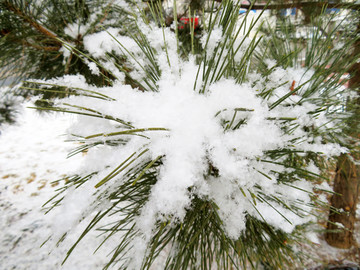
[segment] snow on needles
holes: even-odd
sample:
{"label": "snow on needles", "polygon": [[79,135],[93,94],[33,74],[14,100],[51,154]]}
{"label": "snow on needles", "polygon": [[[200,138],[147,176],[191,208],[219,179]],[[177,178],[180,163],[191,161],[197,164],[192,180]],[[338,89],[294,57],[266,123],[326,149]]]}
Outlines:
{"label": "snow on needles", "polygon": [[[238,84],[233,78],[223,79],[209,85],[204,93],[199,93],[200,84],[194,87],[196,81],[201,82],[202,78],[194,59],[182,60],[176,53],[176,40],[173,33],[166,30],[167,53],[164,49],[162,30],[150,31],[144,26],[144,32],[155,49],[162,73],[157,81],[157,92],[144,92],[118,81],[112,86],[99,89],[93,86],[87,85],[81,76],[67,76],[50,82],[95,91],[112,98],[104,100],[83,96],[75,96],[59,101],[59,104],[70,104],[100,112],[103,116],[108,115],[132,124],[130,128],[105,118],[93,119],[86,116],[78,116],[78,122],[69,130],[69,134],[86,137],[88,142],[109,139],[123,139],[123,143],[113,146],[100,146],[90,149],[85,159],[81,174],[88,174],[95,171],[100,172],[92,180],[77,189],[78,194],[97,191],[93,187],[121,163],[133,155],[139,156],[134,165],[161,159],[156,183],[152,188],[149,198],[136,220],[136,226],[141,234],[131,240],[137,254],[131,262],[134,269],[138,269],[139,265],[153,234],[156,223],[162,221],[177,223],[183,221],[194,197],[212,201],[219,207],[219,214],[228,237],[235,239],[239,237],[245,228],[245,215],[249,214],[259,219],[263,218],[276,228],[289,232],[297,225],[308,221],[309,217],[304,217],[310,198],[303,190],[311,192],[312,186],[304,180],[299,179],[291,184],[299,189],[291,188],[276,181],[278,174],[287,172],[289,169],[281,165],[281,159],[273,163],[267,152],[277,149],[308,150],[312,147],[324,155],[338,154],[344,150],[334,144],[325,144],[311,137],[301,128],[310,124],[320,128],[325,126],[328,121],[325,115],[312,118],[307,114],[317,108],[316,104],[305,102],[300,106],[296,96],[287,99],[286,104],[277,106],[270,110],[270,105],[278,98],[290,91],[288,84],[276,90],[271,98],[267,100],[258,95],[258,85],[274,85],[283,78],[297,76],[306,73],[305,69],[292,70],[275,69],[266,82],[261,80],[258,74],[253,74],[247,83]],[[108,50],[120,54],[125,52],[106,31],[84,39],[84,46],[94,56],[99,56]],[[280,204],[274,203],[274,207],[255,197],[259,191],[270,196],[276,196],[290,205],[302,204],[304,211],[297,215]],[[132,53],[141,55],[138,45],[129,38],[120,36],[115,29],[109,29],[113,36],[122,42]],[[128,175],[126,170],[98,189],[116,188]],[[293,122],[300,126],[292,132],[287,132],[285,118],[294,117]],[[210,54],[218,44],[221,28],[215,30],[216,40],[208,48]],[[87,195],[81,207],[85,209],[89,204]],[[178,65],[168,65],[167,58]],[[209,167],[216,168],[216,172],[209,173]],[[74,203],[74,195],[70,195],[70,203]],[[136,71],[139,64],[132,61]],[[257,200],[256,210],[252,200]],[[101,202],[96,202],[97,207],[101,207]],[[64,208],[68,202],[65,196]],[[77,215],[73,220],[81,220]],[[144,65],[146,60],[139,60]],[[94,195],[93,200],[99,200]],[[97,42],[93,42],[96,36]]]}

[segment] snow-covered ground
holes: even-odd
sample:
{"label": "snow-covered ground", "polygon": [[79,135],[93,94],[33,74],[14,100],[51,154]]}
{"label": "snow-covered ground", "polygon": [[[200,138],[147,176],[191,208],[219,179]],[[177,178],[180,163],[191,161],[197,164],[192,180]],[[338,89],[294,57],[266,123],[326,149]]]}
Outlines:
{"label": "snow-covered ground", "polygon": [[[39,114],[33,109],[26,108],[28,102],[19,114],[18,123],[12,126],[0,126],[0,210],[1,214],[0,223],[0,270],[7,270],[13,269],[20,270],[45,270],[60,269],[61,264],[71,243],[75,242],[82,228],[78,228],[69,238],[68,242],[54,249],[52,244],[46,244],[40,249],[41,244],[54,232],[52,224],[53,217],[51,213],[45,216],[42,206],[54,193],[58,187],[50,182],[61,178],[65,174],[75,169],[81,160],[81,156],[66,159],[67,153],[74,145],[63,141],[67,138],[63,135],[72,120],[70,115]],[[109,250],[101,249],[93,256],[93,252],[100,240],[95,235],[89,235],[64,265],[62,269],[81,270],[101,269],[106,261]]]}
{"label": "snow-covered ground", "polygon": [[[67,152],[75,146],[71,143],[64,142],[66,130],[73,120],[72,116],[59,114],[40,114],[34,110],[25,107],[32,105],[27,102],[19,114],[18,123],[12,126],[0,126],[0,209],[1,213],[0,224],[0,270],[7,270],[13,269],[20,270],[49,270],[56,269],[83,270],[101,269],[105,262],[110,251],[110,246],[106,246],[93,255],[93,252],[101,240],[95,232],[86,237],[62,267],[61,263],[70,245],[75,242],[85,223],[71,233],[66,242],[55,249],[52,243],[39,247],[54,231],[53,221],[54,217],[52,213],[44,215],[42,206],[54,193],[58,187],[51,182],[76,169],[81,161],[81,154],[66,160]],[[312,251],[312,258],[309,262],[309,267],[319,266],[321,262],[344,263],[346,259],[360,263],[360,250],[355,248],[350,251],[342,251],[328,246],[321,240],[322,236],[318,234],[319,244],[309,245],[303,245],[303,249]]]}

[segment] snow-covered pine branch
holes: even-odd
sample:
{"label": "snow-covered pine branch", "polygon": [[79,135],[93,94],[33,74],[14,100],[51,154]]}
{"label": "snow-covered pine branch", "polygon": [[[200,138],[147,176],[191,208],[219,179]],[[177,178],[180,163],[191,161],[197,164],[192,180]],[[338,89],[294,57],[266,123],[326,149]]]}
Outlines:
{"label": "snow-covered pine branch", "polygon": [[[69,75],[46,81],[33,81],[44,89],[64,89],[72,94],[67,98],[56,101],[51,110],[78,114],[78,120],[69,131],[69,137],[83,144],[75,152],[87,151],[83,165],[72,178],[68,179],[66,192],[53,200],[54,205],[61,204],[53,211],[59,211],[59,219],[68,222],[57,222],[56,230],[60,238],[77,222],[90,215],[95,215],[88,228],[93,230],[99,223],[109,237],[120,237],[106,268],[112,265],[125,269],[147,269],[156,262],[158,269],[184,269],[188,266],[206,270],[215,264],[221,270],[231,265],[238,267],[249,261],[262,261],[274,266],[279,264],[278,257],[290,259],[291,247],[287,244],[292,238],[296,226],[311,221],[313,180],[321,178],[320,171],[315,165],[318,159],[332,157],[348,150],[333,142],[329,133],[334,132],[343,119],[332,117],[328,109],[339,101],[335,94],[341,85],[333,84],[332,88],[314,87],[320,76],[313,67],[284,67],[273,59],[255,57],[260,51],[261,37],[253,25],[238,19],[238,5],[230,1],[223,1],[218,11],[209,18],[200,42],[203,48],[194,54],[183,54],[176,31],[166,27],[161,16],[157,18],[161,27],[145,16],[134,15],[133,22],[137,30],[125,36],[116,28],[109,28],[84,38],[84,47],[87,51],[86,61],[93,72],[98,73],[97,67],[107,68],[115,77],[110,86],[100,87],[88,84],[82,75]],[[162,15],[159,6],[150,6],[153,15]],[[265,67],[265,73],[258,70],[259,60]]]}

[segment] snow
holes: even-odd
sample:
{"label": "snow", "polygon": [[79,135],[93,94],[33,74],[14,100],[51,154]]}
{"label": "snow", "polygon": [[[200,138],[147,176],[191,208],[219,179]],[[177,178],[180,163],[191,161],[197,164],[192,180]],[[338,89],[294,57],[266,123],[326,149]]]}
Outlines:
{"label": "snow", "polygon": [[203,48],[207,48],[206,49],[208,55],[212,55],[213,52],[216,47],[221,40],[222,38],[222,34],[223,32],[222,27],[216,26],[212,29],[211,34],[211,39],[209,38],[209,34],[207,33],[203,34],[201,38],[201,43]]}
{"label": "snow", "polygon": [[[202,93],[201,89],[204,75],[197,61],[191,56],[185,60],[178,56],[176,37],[168,28],[163,30],[155,25],[138,22],[139,29],[147,39],[153,56],[160,71],[154,74],[153,91],[140,91],[118,80],[112,86],[99,88],[87,84],[81,75],[72,75],[50,80],[49,83],[97,91],[110,98],[102,99],[83,96],[74,96],[58,101],[57,106],[68,106],[81,112],[83,107],[94,110],[104,117],[95,119],[80,115],[67,132],[70,139],[82,137],[89,142],[103,141],[108,138],[123,139],[123,143],[112,147],[101,146],[90,149],[76,172],[82,175],[96,174],[78,188],[73,187],[66,194],[61,206],[53,213],[56,232],[55,239],[75,227],[79,221],[108,206],[109,200],[98,198],[98,193],[114,190],[129,177],[128,170],[119,171],[115,178],[97,189],[93,189],[121,163],[134,156],[140,157],[132,161],[134,167],[160,159],[163,163],[158,168],[157,180],[152,189],[148,200],[142,208],[135,222],[137,234],[126,248],[137,250],[129,258],[129,269],[139,269],[158,222],[182,223],[191,207],[192,199],[196,196],[212,201],[219,207],[218,213],[223,222],[223,226],[228,238],[237,239],[245,229],[246,214],[265,220],[275,228],[291,233],[296,226],[314,220],[310,213],[312,185],[304,179],[294,180],[292,188],[276,181],[277,174],[289,172],[280,159],[273,161],[266,152],[283,148],[295,151],[313,151],[330,158],[347,150],[334,143],[322,143],[321,137],[308,133],[305,128],[309,126],[324,131],[332,125],[325,113],[311,114],[320,107],[310,98],[302,100],[302,96],[309,88],[314,71],[306,68],[273,68],[266,78],[256,74],[250,75],[249,82],[240,84],[233,78],[223,78],[215,82],[210,82]],[[147,67],[152,68],[152,62],[142,48],[131,38],[120,35],[118,29],[110,29],[84,37],[84,47],[94,58],[101,58],[110,52],[126,58],[133,77],[141,82],[147,75]],[[223,30],[216,26],[212,33],[215,37],[207,43],[205,37],[201,43],[210,55],[219,44]],[[244,36],[230,46],[241,46],[238,51],[241,55],[251,43],[251,38]],[[280,198],[285,204],[256,198],[257,193]],[[259,95],[259,89],[276,89],[265,99]],[[290,93],[293,86],[297,91],[276,107],[272,105]],[[217,169],[218,175],[214,177],[208,175],[209,163]],[[287,204],[300,206],[295,212],[285,208]],[[107,119],[106,115],[130,124],[131,126]],[[227,55],[215,55],[225,63]],[[90,68],[96,73],[95,63],[89,63]],[[252,202],[253,193],[257,201],[256,209]],[[308,164],[312,172],[317,171],[313,164]],[[292,118],[290,123],[278,119]],[[295,125],[292,133],[286,130]],[[242,61],[240,56],[233,61]],[[276,64],[268,60],[269,66]],[[312,98],[319,98],[317,92]],[[232,129],[239,122],[239,128]]]}
{"label": "snow", "polygon": [[75,40],[79,38],[77,37],[84,35],[88,29],[89,26],[83,25],[78,22],[72,24],[68,24],[66,28],[64,30],[65,34],[71,37]]}
{"label": "snow", "polygon": [[[10,126],[1,126],[0,145],[0,208],[1,212],[0,227],[1,231],[0,238],[0,269],[39,270],[61,269],[61,261],[65,258],[69,246],[75,242],[80,233],[84,228],[83,224],[77,227],[69,236],[66,243],[55,248],[49,244],[39,247],[57,230],[52,221],[53,217],[51,213],[45,216],[42,205],[55,194],[55,189],[59,188],[61,184],[57,185],[52,182],[75,170],[81,162],[82,156],[66,159],[68,152],[74,145],[64,142],[66,130],[74,118],[68,115],[40,114],[33,109],[26,108],[32,103],[27,103],[21,106],[17,124]],[[100,241],[95,232],[84,240],[83,244],[64,265],[63,269],[75,270],[82,269],[100,269],[106,261],[106,257],[110,250],[100,250],[95,255],[89,256],[97,247]],[[72,212],[76,211],[76,207],[66,210]]]}
{"label": "snow", "polygon": [[[310,86],[309,82],[315,71],[302,68],[273,68],[265,78],[253,73],[248,82],[240,84],[233,78],[223,78],[208,84],[203,93],[200,89],[204,74],[193,57],[183,61],[178,55],[175,36],[170,29],[163,30],[153,25],[139,22],[138,26],[148,41],[159,71],[153,84],[154,91],[141,91],[123,83],[124,77],[111,61],[104,60],[107,52],[125,56],[133,77],[140,81],[144,78],[151,63],[144,52],[132,38],[120,35],[118,29],[112,28],[84,37],[84,47],[92,57],[99,59],[99,63],[115,74],[118,79],[112,86],[100,88],[87,84],[82,75],[69,75],[46,82],[76,88],[97,91],[107,97],[102,99],[84,96],[74,96],[58,101],[55,106],[68,106],[80,112],[89,108],[103,117],[91,119],[87,116],[47,115],[38,116],[35,112],[25,108],[18,126],[6,127],[1,136],[2,176],[0,197],[5,215],[0,224],[4,230],[1,253],[4,258],[1,262],[5,269],[19,264],[19,256],[22,261],[19,266],[35,267],[33,260],[46,261],[44,266],[59,265],[66,252],[89,220],[99,211],[109,206],[109,201],[98,197],[99,193],[115,189],[129,177],[128,170],[120,171],[115,178],[96,189],[95,187],[120,164],[135,156],[132,167],[161,159],[162,163],[158,168],[158,176],[147,201],[135,219],[136,236],[130,239],[128,250],[135,249],[128,259],[128,269],[139,269],[158,222],[180,223],[184,221],[187,211],[191,211],[191,201],[196,196],[213,202],[219,207],[218,212],[227,236],[232,239],[238,238],[245,229],[246,214],[252,215],[258,219],[263,218],[275,228],[291,234],[296,226],[315,220],[314,216],[310,216],[312,184],[301,178],[292,182],[293,188],[273,180],[281,173],[288,173],[290,169],[282,165],[283,159],[271,159],[268,151],[282,149],[317,152],[325,157],[330,157],[347,151],[335,143],[323,143],[320,136],[308,133],[305,128],[312,127],[321,131],[333,126],[325,112],[313,114],[320,106],[316,103],[319,93],[303,101],[302,96]],[[111,252],[113,238],[96,255],[83,261],[104,237],[94,239],[94,231],[84,241],[66,265],[67,269],[94,269],[106,263],[106,254]],[[40,207],[44,202],[43,197],[55,193],[51,181],[74,173],[85,175],[97,172],[80,187],[71,187],[66,193],[61,205],[44,217]],[[89,142],[103,142],[110,137],[124,141],[112,147],[105,145],[91,148],[85,156],[78,155],[70,160],[66,159],[66,154],[74,144],[62,144],[63,140],[80,138]],[[220,42],[223,30],[216,26],[211,34],[215,36],[208,44],[203,37],[202,44],[208,54],[213,53]],[[242,44],[234,61],[241,61],[241,56],[252,42],[247,35],[231,45]],[[74,23],[64,31],[72,37],[87,30]],[[100,73],[96,62],[86,62],[94,75]],[[277,106],[273,106],[278,100],[289,95],[292,87],[299,90]],[[264,90],[275,88],[265,100],[259,94],[259,88]],[[284,204],[262,198],[262,194],[279,198]],[[208,175],[209,164],[218,170],[217,176]],[[51,239],[40,252],[32,246],[40,246],[51,235]],[[56,243],[64,234],[68,234],[63,244],[56,248]],[[306,167],[313,173],[319,172],[312,162]],[[286,208],[287,204],[301,207],[293,211]],[[268,67],[276,67],[274,61],[267,61]],[[292,132],[287,132],[292,125],[296,127]],[[319,243],[318,239],[310,234],[310,238]],[[226,53],[220,59],[226,61]],[[291,119],[291,124],[282,119]],[[61,138],[56,134],[67,134]],[[239,128],[232,128],[238,122]],[[255,209],[252,200],[257,201]],[[53,252],[47,256],[48,249]]]}
{"label": "snow", "polygon": [[[118,29],[112,28],[108,28],[107,31],[103,31],[90,35],[84,36],[84,47],[92,56],[96,57],[103,56],[106,52],[110,52],[114,51],[121,55],[121,48],[118,43],[121,42],[128,50],[133,51],[137,44],[129,37],[120,36],[118,33]],[[109,37],[113,35],[113,38]]]}
{"label": "snow", "polygon": [[[90,149],[79,172],[86,174],[96,171],[101,171],[84,185],[68,192],[60,211],[69,214],[55,215],[61,219],[59,228],[65,232],[75,226],[76,222],[96,209],[87,207],[94,201],[99,208],[107,201],[98,202],[97,197],[92,198],[93,186],[101,180],[122,161],[133,154],[146,150],[142,156],[136,163],[163,157],[157,182],[152,189],[149,200],[142,209],[140,215],[136,220],[136,228],[142,233],[132,240],[132,245],[137,252],[135,256],[131,257],[129,269],[138,269],[141,259],[152,236],[157,221],[182,222],[191,204],[192,195],[202,196],[215,202],[219,207],[219,214],[224,223],[224,228],[229,238],[236,239],[245,228],[245,213],[260,218],[259,213],[273,226],[289,233],[298,225],[313,220],[312,216],[302,217],[312,209],[306,206],[312,203],[307,193],[271,181],[258,171],[271,176],[274,171],[286,171],[283,166],[261,163],[257,159],[266,158],[265,151],[290,147],[289,141],[297,140],[299,136],[306,138],[307,134],[300,130],[292,134],[285,134],[278,122],[269,120],[270,117],[295,116],[301,126],[311,124],[322,127],[327,121],[326,117],[313,119],[306,115],[317,107],[313,104],[291,107],[279,106],[270,111],[267,103],[256,95],[256,90],[249,84],[238,85],[232,79],[224,79],[210,85],[205,94],[200,94],[193,90],[196,65],[191,60],[182,64],[185,68],[179,73],[171,74],[164,72],[158,82],[158,92],[142,92],[121,83],[101,89],[101,93],[111,97],[111,101],[78,96],[59,101],[59,105],[70,104],[92,109],[130,123],[137,128],[144,129],[145,137],[126,135],[110,135],[115,138],[126,138],[126,143],[111,148],[107,147]],[[81,115],[67,133],[91,138],[95,143],[101,136],[128,129],[105,119],[90,119]],[[256,194],[258,185],[266,189],[266,194],[273,194],[289,204],[300,202],[303,209],[300,216],[278,204],[270,205],[264,202],[258,202],[256,209],[248,199],[243,196],[240,187]],[[323,144],[310,140],[290,146],[295,149],[316,150],[323,152],[325,156],[340,153],[343,149],[333,144]],[[67,76],[51,81],[62,85],[92,89],[81,76]],[[237,109],[235,120],[246,119],[246,124],[241,128],[224,132],[223,122],[233,116]],[[204,179],[208,166],[208,161],[219,170],[219,177],[210,179]],[[303,190],[311,191],[312,186],[303,180],[292,184]],[[282,70],[280,77],[275,69],[274,81],[295,71]],[[127,175],[125,171],[117,176],[117,184],[121,183]],[[199,194],[195,188],[190,194],[189,187],[199,187]],[[109,182],[101,191],[111,186],[113,182]],[[76,211],[67,210],[73,208],[76,203]]]}
{"label": "snow", "polygon": [[[44,216],[41,206],[53,195],[55,190],[58,186],[53,187],[50,182],[61,177],[63,173],[77,169],[81,164],[82,160],[81,156],[66,159],[67,152],[74,146],[64,141],[65,137],[59,134],[65,134],[68,127],[73,123],[74,119],[68,115],[58,115],[40,114],[33,110],[25,107],[33,105],[28,103],[23,106],[18,118],[18,124],[11,126],[2,126],[0,138],[0,206],[1,212],[0,227],[1,231],[0,238],[0,269],[35,270],[53,270],[58,269],[75,270],[82,269],[91,270],[100,269],[106,262],[109,249],[103,248],[96,253],[92,254],[100,241],[97,231],[89,235],[70,257],[63,267],[60,266],[70,244],[73,244],[81,232],[84,225],[77,227],[70,235],[66,243],[61,244],[57,249],[46,243],[41,249],[40,246],[56,228],[51,220],[54,216]],[[322,239],[322,234],[309,232],[306,237],[314,243],[310,246],[303,243],[304,251],[311,251],[312,259],[307,261],[308,268],[318,265],[317,261],[342,261],[352,257],[344,251],[329,246]],[[222,185],[219,181],[213,184]]]}

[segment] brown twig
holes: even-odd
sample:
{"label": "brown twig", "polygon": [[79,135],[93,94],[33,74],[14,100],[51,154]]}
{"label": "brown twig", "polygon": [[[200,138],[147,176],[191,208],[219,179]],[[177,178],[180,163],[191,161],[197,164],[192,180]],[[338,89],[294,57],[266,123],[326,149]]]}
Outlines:
{"label": "brown twig", "polygon": [[28,23],[34,28],[41,33],[53,39],[60,45],[61,45],[61,42],[58,41],[58,37],[51,31],[47,29],[43,26],[37,22],[32,18],[29,16],[25,14],[18,8],[13,5],[7,1],[6,0],[3,4],[8,10],[13,12],[21,18],[26,22]]}
{"label": "brown twig", "polygon": [[288,3],[274,4],[252,4],[254,5],[248,4],[241,4],[241,8],[248,9],[258,10],[267,9],[279,9],[298,8],[313,7],[317,7],[324,8],[322,7],[330,8],[351,9],[356,10],[360,10],[360,4],[342,3],[317,2],[311,1],[313,2],[305,2],[299,1],[297,2]]}
{"label": "brown twig", "polygon": [[42,46],[28,42],[29,41],[23,41],[23,44],[27,46],[35,48],[39,50],[50,51],[57,51],[61,48],[58,46]]}

